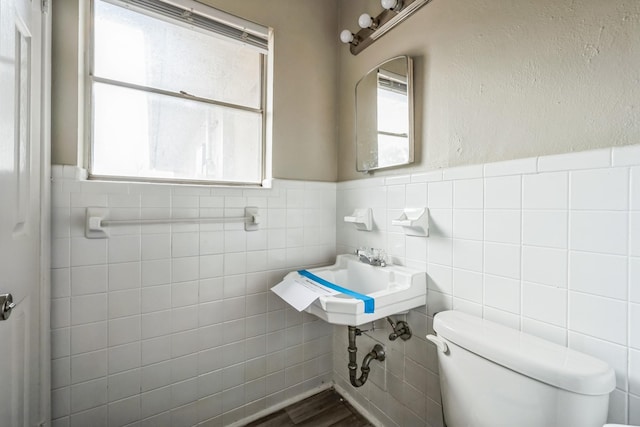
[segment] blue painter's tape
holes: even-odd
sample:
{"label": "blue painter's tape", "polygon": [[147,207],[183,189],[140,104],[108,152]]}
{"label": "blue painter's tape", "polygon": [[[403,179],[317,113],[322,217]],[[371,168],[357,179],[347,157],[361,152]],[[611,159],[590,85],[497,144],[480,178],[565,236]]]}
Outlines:
{"label": "blue painter's tape", "polygon": [[346,295],[348,295],[361,300],[364,302],[364,313],[374,313],[375,305],[375,300],[369,296],[353,291],[330,282],[315,275],[306,270],[299,270],[298,273],[322,285],[335,290]]}

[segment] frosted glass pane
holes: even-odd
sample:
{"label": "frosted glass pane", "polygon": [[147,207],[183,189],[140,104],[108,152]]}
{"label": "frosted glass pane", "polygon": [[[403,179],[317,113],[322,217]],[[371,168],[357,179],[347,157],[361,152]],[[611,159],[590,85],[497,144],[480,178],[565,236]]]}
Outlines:
{"label": "frosted glass pane", "polygon": [[262,118],[260,114],[238,110],[99,83],[93,85],[93,121],[92,174],[108,176],[143,177],[167,179],[183,179],[254,183],[260,183],[262,176]]}
{"label": "frosted glass pane", "polygon": [[256,108],[261,108],[261,53],[251,48],[212,34],[207,34],[100,1],[95,1],[94,46],[94,74],[99,77],[176,92],[183,91],[195,96]]}

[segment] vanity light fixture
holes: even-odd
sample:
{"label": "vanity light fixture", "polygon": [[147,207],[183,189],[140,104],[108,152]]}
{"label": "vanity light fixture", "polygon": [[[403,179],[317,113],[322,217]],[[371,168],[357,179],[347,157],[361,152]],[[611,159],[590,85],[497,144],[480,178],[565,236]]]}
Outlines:
{"label": "vanity light fixture", "polygon": [[350,50],[353,55],[356,55],[398,24],[406,19],[421,7],[430,2],[432,0],[381,0],[381,4],[384,9],[379,15],[374,18],[365,13],[359,16],[358,23],[362,29],[355,34],[350,31],[345,29],[340,34],[340,38],[343,43],[350,45]]}

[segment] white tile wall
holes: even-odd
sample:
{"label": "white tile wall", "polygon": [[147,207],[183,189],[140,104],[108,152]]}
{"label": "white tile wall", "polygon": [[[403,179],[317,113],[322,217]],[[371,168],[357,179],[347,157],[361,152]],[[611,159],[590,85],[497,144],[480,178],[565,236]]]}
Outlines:
{"label": "white tile wall", "polygon": [[[363,245],[386,248],[395,262],[425,268],[428,274],[428,306],[411,311],[408,317],[416,335],[406,343],[391,343],[386,338],[387,330],[373,332],[358,345],[366,349],[368,340],[381,340],[390,350],[386,363],[386,378],[358,390],[348,385],[345,330],[337,327],[334,338],[335,381],[387,426],[421,425],[442,426],[435,350],[423,339],[431,326],[434,312],[453,308],[464,310],[593,355],[606,361],[616,370],[617,388],[611,395],[609,421],[623,423],[640,423],[640,159],[640,145],[488,164],[483,167],[468,167],[418,173],[398,181],[374,179],[339,183],[337,193],[337,251],[342,254]],[[431,213],[429,236],[422,245],[402,238],[401,230],[380,228],[370,233],[355,231],[341,219],[355,207],[374,207],[374,223],[388,223],[413,201],[425,202]],[[389,402],[402,406],[390,411]]]}
{"label": "white tile wall", "polygon": [[[52,397],[54,426],[227,425],[331,380],[332,329],[323,322],[287,307],[267,290],[292,269],[330,263],[335,259],[336,184],[276,180],[272,189],[233,189],[77,181],[82,174],[69,167],[54,166],[54,211],[52,253]],[[153,218],[173,216],[240,216],[248,205],[260,207],[263,220],[259,232],[245,232],[242,224],[160,225],[111,227],[109,239],[91,240],[84,238],[84,209],[89,206],[109,208],[113,218]]]}

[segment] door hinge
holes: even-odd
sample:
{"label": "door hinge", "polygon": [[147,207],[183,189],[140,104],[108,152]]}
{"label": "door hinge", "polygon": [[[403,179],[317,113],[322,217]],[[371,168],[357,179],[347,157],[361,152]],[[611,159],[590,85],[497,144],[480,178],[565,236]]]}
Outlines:
{"label": "door hinge", "polygon": [[49,10],[49,0],[41,0],[41,7],[42,13],[47,14]]}

